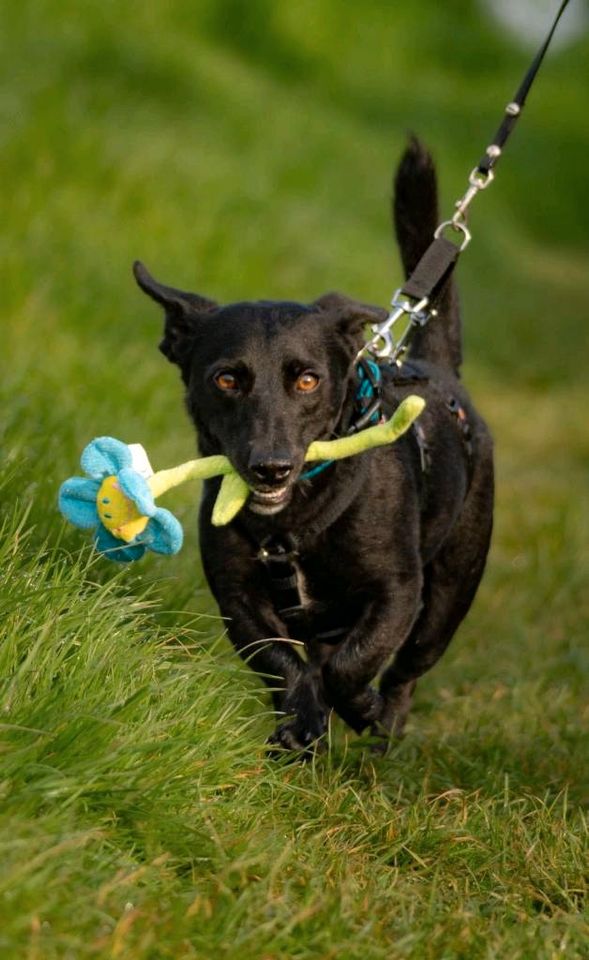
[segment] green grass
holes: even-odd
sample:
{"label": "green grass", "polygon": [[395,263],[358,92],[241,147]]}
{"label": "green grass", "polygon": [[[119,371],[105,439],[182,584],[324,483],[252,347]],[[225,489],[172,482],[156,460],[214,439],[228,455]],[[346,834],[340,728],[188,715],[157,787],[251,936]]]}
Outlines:
{"label": "green grass", "polygon": [[130,281],[130,262],[140,256],[159,278],[228,300],[252,296],[310,298],[330,288],[385,303],[400,276],[390,239],[387,207],[391,167],[408,129],[419,131],[439,157],[444,210],[449,212],[526,65],[528,53],[512,45],[470,3],[298,2],[219,0],[136,2],[25,0],[3,8],[0,41],[6,83],[0,101],[3,159],[1,291],[3,302],[0,392],[0,956],[13,960],[100,958],[363,958],[542,960],[589,958],[587,842],[589,652],[586,337],[588,314],[586,159],[587,39],[549,57],[491,190],[477,201],[472,221],[474,241],[458,268],[465,316],[468,381],[498,440],[498,511],[491,561],[475,606],[443,661],[421,682],[406,740],[381,760],[334,721],[327,755],[305,766],[269,762],[261,746],[274,721],[264,690],[229,648],[200,569],[195,529],[197,490],[184,488],[168,501],[186,526],[183,554],[118,570],[92,555],[85,535],[65,527],[54,509],[58,484],[76,470],[81,448],[96,434],[144,442],[157,468],[189,458],[195,446],[176,373],[156,351],[161,319]]}

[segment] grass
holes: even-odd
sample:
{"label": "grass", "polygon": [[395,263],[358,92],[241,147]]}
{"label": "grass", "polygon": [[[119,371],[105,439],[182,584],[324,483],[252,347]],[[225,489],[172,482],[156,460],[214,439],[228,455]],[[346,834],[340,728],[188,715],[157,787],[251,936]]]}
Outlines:
{"label": "grass", "polygon": [[268,762],[261,747],[273,720],[263,689],[230,650],[200,570],[195,530],[195,488],[175,492],[173,508],[185,523],[186,544],[180,557],[117,570],[93,556],[84,535],[65,527],[54,510],[57,485],[76,470],[80,450],[92,436],[110,432],[145,444],[158,467],[191,457],[194,439],[182,411],[179,378],[155,351],[161,319],[130,281],[129,264],[139,255],[161,279],[227,299],[251,296],[310,298],[331,287],[385,303],[400,273],[392,258],[386,205],[390,167],[410,127],[432,144],[440,162],[444,210],[449,210],[526,64],[527,53],[510,44],[471,4],[368,4],[210,0],[137,3],[26,0],[3,11],[2,60],[10,81],[0,101],[5,177],[1,201],[3,325],[0,432],[0,705],[0,952],[3,958],[297,958],[515,958],[588,958],[587,851],[588,528],[585,345],[588,296],[585,167],[589,136],[582,123],[589,58],[586,39],[549,58],[493,186],[473,212],[474,242],[458,268],[466,319],[467,379],[497,438],[499,490],[496,533],[488,570],[474,608],[442,663],[421,683],[407,738],[387,759],[377,759],[334,721],[327,756],[305,766]]}

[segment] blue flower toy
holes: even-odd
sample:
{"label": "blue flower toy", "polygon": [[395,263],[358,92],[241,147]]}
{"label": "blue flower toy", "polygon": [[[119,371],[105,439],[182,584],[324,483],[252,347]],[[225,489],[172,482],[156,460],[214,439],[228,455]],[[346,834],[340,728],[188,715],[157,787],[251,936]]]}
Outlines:
{"label": "blue flower toy", "polygon": [[126,562],[139,559],[147,549],[163,554],[174,554],[181,548],[183,537],[182,526],[169,510],[156,506],[153,493],[145,476],[145,465],[142,472],[134,468],[134,448],[110,436],[93,440],[83,451],[80,464],[88,477],[72,477],[62,484],[59,494],[59,507],[65,518],[82,529],[95,529],[96,548],[111,559]]}

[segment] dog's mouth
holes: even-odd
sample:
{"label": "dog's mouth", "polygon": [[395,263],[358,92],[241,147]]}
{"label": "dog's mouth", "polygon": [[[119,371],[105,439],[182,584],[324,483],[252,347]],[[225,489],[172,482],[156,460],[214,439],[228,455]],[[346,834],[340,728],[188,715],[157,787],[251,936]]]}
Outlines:
{"label": "dog's mouth", "polygon": [[285,507],[290,500],[292,492],[292,488],[289,483],[271,490],[252,489],[248,504],[249,509],[258,514],[269,515],[277,513]]}

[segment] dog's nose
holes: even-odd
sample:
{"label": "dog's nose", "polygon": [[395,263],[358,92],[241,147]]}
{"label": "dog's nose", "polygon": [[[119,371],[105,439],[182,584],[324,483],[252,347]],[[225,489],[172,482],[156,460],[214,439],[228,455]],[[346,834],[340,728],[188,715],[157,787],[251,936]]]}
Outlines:
{"label": "dog's nose", "polygon": [[272,486],[281,484],[288,478],[293,469],[293,464],[285,459],[275,459],[266,458],[253,461],[249,466],[254,476],[262,483]]}

